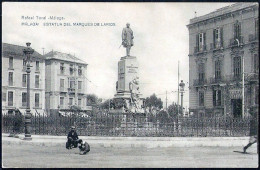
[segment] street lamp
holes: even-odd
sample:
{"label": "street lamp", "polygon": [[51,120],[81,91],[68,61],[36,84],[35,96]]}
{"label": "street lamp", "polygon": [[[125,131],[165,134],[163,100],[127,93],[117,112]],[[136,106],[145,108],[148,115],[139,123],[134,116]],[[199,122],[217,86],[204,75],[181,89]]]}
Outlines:
{"label": "street lamp", "polygon": [[185,84],[183,81],[182,79],[180,85],[179,83],[181,95],[181,114],[183,114],[183,96]]}
{"label": "street lamp", "polygon": [[30,64],[31,58],[31,54],[35,53],[34,52],[34,50],[30,47],[31,43],[27,42],[26,45],[28,46],[24,49],[23,50],[24,55],[25,53],[26,59],[27,65],[26,63],[27,69],[26,68],[27,76],[27,105],[25,119],[25,136],[24,140],[32,140],[30,130],[31,132],[31,121],[30,104],[30,74],[31,70],[30,69],[31,65]]}

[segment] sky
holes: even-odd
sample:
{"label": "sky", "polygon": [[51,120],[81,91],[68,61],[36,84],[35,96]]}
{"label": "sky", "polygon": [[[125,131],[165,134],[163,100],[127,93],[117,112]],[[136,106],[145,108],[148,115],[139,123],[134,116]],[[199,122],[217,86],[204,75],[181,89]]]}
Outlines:
{"label": "sky", "polygon": [[[189,82],[189,60],[188,56],[189,46],[189,42],[188,30],[186,26],[191,18],[194,18],[196,10],[198,16],[204,15],[217,9],[226,6],[233,4],[231,3],[135,3],[110,3],[106,2],[100,3],[65,2],[61,3],[57,2],[2,2],[2,42],[7,43],[25,46],[25,42],[32,42],[31,47],[41,54],[48,52],[52,50],[71,54],[88,63],[87,76],[88,81],[87,88],[88,94],[95,94],[99,97],[105,99],[112,98],[116,94],[117,68],[119,59],[126,55],[125,49],[121,46],[121,33],[127,22],[129,22],[134,34],[134,45],[131,49],[131,55],[136,56],[139,64],[139,71],[140,91],[145,98],[155,93],[166,105],[166,90],[168,107],[173,102],[177,102],[178,76],[178,60],[179,62],[179,79],[184,81],[185,85],[184,102],[184,107],[189,107],[189,96],[188,92]],[[88,23],[93,24],[93,26],[64,26],[63,23]],[[63,26],[44,26],[44,23],[62,23]],[[94,26],[94,23],[112,23],[113,26]],[[39,23],[39,26],[26,26],[21,24],[25,22],[29,23]],[[48,19],[51,15],[59,19],[63,18],[63,20],[54,20]],[[35,17],[32,19],[22,19],[23,16]],[[37,16],[47,18],[44,20],[37,19]]]}

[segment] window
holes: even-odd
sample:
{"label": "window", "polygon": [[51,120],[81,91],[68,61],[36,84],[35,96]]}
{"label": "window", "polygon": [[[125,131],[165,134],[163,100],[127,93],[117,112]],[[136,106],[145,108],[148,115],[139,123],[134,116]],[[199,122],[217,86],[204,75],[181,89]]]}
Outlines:
{"label": "window", "polygon": [[9,91],[8,94],[8,106],[13,106],[13,92]]}
{"label": "window", "polygon": [[9,72],[8,78],[8,82],[9,86],[13,86],[13,72]]}
{"label": "window", "polygon": [[35,75],[35,88],[39,88],[39,75]]}
{"label": "window", "polygon": [[60,74],[64,74],[65,66],[64,68],[64,63],[60,63]]}
{"label": "window", "polygon": [[216,80],[220,80],[221,78],[221,62],[222,61],[219,60],[215,61],[215,78]]}
{"label": "window", "polygon": [[70,73],[72,76],[73,72],[74,69],[72,64],[70,64]]}
{"label": "window", "polygon": [[23,69],[26,70],[26,63],[27,65],[26,59],[23,59]]}
{"label": "window", "polygon": [[257,39],[258,39],[259,31],[259,21],[260,20],[256,19],[255,24],[255,31]]}
{"label": "window", "polygon": [[81,106],[81,99],[79,97],[78,102],[78,106]]}
{"label": "window", "polygon": [[78,75],[81,76],[82,74],[82,67],[80,66],[78,66]]}
{"label": "window", "polygon": [[64,91],[64,79],[60,79],[60,91]]}
{"label": "window", "polygon": [[74,89],[75,87],[75,80],[73,79],[69,79],[69,88]]}
{"label": "window", "polygon": [[39,95],[40,97],[39,93],[35,93],[35,107],[37,107],[38,109],[39,105],[39,99],[40,101]]}
{"label": "window", "polygon": [[205,70],[204,66],[205,64],[204,63],[200,63],[199,66],[199,82],[204,82],[205,74]]}
{"label": "window", "polygon": [[233,60],[234,68],[233,69],[234,73],[234,77],[236,78],[240,78],[241,76],[241,57],[234,57]]}
{"label": "window", "polygon": [[60,97],[60,106],[63,106],[64,104],[64,97]]}
{"label": "window", "polygon": [[82,81],[78,81],[78,89],[81,90],[82,88]]}
{"label": "window", "polygon": [[223,46],[223,28],[217,28],[213,30],[213,40],[214,48],[221,48],[219,47]]}
{"label": "window", "polygon": [[254,73],[258,73],[259,71],[259,59],[257,54],[254,54],[253,59],[254,60],[253,62],[254,66],[253,64],[254,71],[253,69]]}
{"label": "window", "polygon": [[69,105],[72,105],[73,103],[73,98],[69,98]]}
{"label": "window", "polygon": [[214,90],[213,93],[213,106],[221,106],[221,90]]}
{"label": "window", "polygon": [[22,95],[22,105],[23,107],[27,106],[27,93],[23,92]]}
{"label": "window", "polygon": [[236,22],[234,25],[234,39],[238,39],[240,42],[241,38],[240,40],[241,36],[241,23],[237,21]]}
{"label": "window", "polygon": [[206,50],[206,45],[205,47],[206,43],[206,33],[201,33],[197,34],[197,45],[198,51],[202,51]]}
{"label": "window", "polygon": [[36,71],[39,71],[40,70],[39,66],[40,68],[40,62],[38,61],[36,61]]}
{"label": "window", "polygon": [[27,76],[28,75],[24,74],[22,76],[22,87],[26,87],[27,85]]}
{"label": "window", "polygon": [[204,106],[204,92],[200,91],[199,94],[199,106]]}
{"label": "window", "polygon": [[9,60],[9,69],[13,69],[13,57],[10,57]]}

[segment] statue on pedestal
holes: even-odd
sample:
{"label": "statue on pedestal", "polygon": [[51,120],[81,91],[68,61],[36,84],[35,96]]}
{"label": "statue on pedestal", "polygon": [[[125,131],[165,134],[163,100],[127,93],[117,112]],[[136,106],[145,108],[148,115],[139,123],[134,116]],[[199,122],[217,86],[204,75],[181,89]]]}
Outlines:
{"label": "statue on pedestal", "polygon": [[122,44],[126,49],[126,55],[129,56],[130,56],[130,50],[133,45],[134,45],[133,40],[134,38],[132,28],[131,30],[130,25],[131,24],[127,23],[125,28],[123,28],[122,35]]}

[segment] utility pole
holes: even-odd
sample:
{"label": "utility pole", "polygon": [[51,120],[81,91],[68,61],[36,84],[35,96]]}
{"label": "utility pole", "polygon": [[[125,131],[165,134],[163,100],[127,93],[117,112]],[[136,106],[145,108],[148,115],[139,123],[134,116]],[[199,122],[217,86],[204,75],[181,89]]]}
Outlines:
{"label": "utility pole", "polygon": [[74,53],[74,67],[73,65],[74,77],[75,78],[74,81],[75,95],[75,106],[79,106],[78,105],[77,99],[78,101],[77,96],[77,91],[78,93],[77,88],[78,88],[77,85],[77,81],[76,68],[75,55]]}
{"label": "utility pole", "polygon": [[242,55],[242,116],[244,119],[244,113],[245,101],[245,97],[244,93],[245,89],[245,85],[244,82],[245,84],[244,80],[245,76],[244,78],[244,58]]}
{"label": "utility pole", "polygon": [[178,62],[178,91],[177,104],[177,115],[179,115],[179,60]]}
{"label": "utility pole", "polygon": [[167,108],[167,99],[168,101],[167,96],[167,90],[166,93],[166,113],[168,109]]}
{"label": "utility pole", "polygon": [[43,56],[44,54],[44,49],[46,48],[42,48],[43,50]]}

